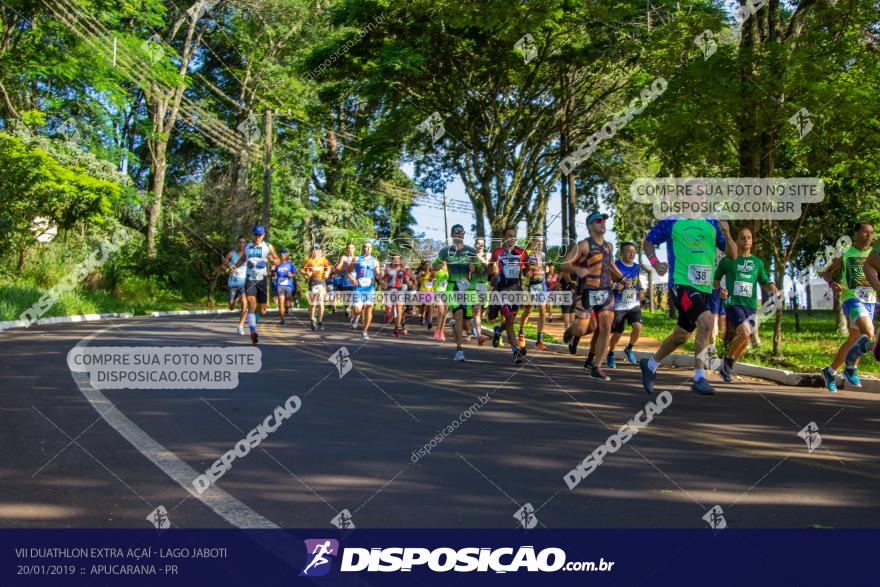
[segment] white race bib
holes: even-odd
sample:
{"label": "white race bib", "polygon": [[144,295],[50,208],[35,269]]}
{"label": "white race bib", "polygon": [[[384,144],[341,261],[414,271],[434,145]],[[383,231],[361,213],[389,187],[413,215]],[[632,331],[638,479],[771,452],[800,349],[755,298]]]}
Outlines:
{"label": "white race bib", "polygon": [[458,291],[467,291],[467,290],[469,286],[470,285],[468,280],[464,279],[457,281]]}
{"label": "white race bib", "polygon": [[311,292],[314,294],[317,294],[321,292],[322,285],[316,285],[311,288]]}
{"label": "white race bib", "polygon": [[590,306],[600,306],[606,303],[608,299],[608,290],[593,290],[588,292],[588,301]]}
{"label": "white race bib", "polygon": [[445,291],[447,287],[447,281],[440,281],[437,283],[437,287],[436,289],[440,291]]}
{"label": "white race bib", "polygon": [[626,289],[622,292],[622,301],[626,304],[633,304],[638,303],[638,290],[630,288]]}
{"label": "white race bib", "polygon": [[872,287],[860,286],[855,288],[854,293],[855,297],[859,300],[864,303],[876,303],[876,293]]}
{"label": "white race bib", "polygon": [[485,295],[487,292],[487,284],[485,283],[477,283],[475,286],[477,293],[481,295]]}
{"label": "white race bib", "polygon": [[278,281],[278,285],[281,286],[285,286],[289,284],[289,279],[287,278],[280,278]]}
{"label": "white race bib", "polygon": [[753,284],[749,282],[735,281],[734,283],[733,294],[734,296],[743,297],[747,297],[751,298],[753,294]]}
{"label": "white race bib", "polygon": [[368,277],[362,277],[357,279],[359,287],[368,287],[373,284],[372,283],[372,279]]}
{"label": "white race bib", "polygon": [[537,284],[529,286],[530,292],[533,295],[538,295],[543,293],[543,286],[540,284]]}
{"label": "white race bib", "polygon": [[428,281],[424,282],[424,289],[429,290],[433,290],[433,285],[434,285],[432,281]]}
{"label": "white race bib", "polygon": [[503,270],[505,279],[516,279],[520,277],[520,269],[519,265],[513,264],[505,264]]}
{"label": "white race bib", "polygon": [[708,265],[700,265],[690,264],[688,267],[688,281],[694,285],[704,285],[702,286],[710,285],[712,276],[712,267]]}

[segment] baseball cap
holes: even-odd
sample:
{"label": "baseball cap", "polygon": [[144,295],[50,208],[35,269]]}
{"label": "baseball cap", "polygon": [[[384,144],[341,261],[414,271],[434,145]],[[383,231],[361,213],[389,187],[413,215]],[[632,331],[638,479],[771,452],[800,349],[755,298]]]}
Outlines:
{"label": "baseball cap", "polygon": [[600,218],[604,220],[609,218],[609,214],[602,213],[595,211],[588,216],[586,220],[586,225],[589,226],[594,222]]}
{"label": "baseball cap", "polygon": [[283,255],[285,254],[289,254],[289,251],[286,249],[281,249],[279,252],[279,254]]}
{"label": "baseball cap", "polygon": [[252,231],[254,235],[265,235],[265,227],[262,225],[255,225]]}
{"label": "baseball cap", "polygon": [[317,249],[321,249],[322,247],[320,243],[314,243],[311,245],[311,249],[313,250]]}

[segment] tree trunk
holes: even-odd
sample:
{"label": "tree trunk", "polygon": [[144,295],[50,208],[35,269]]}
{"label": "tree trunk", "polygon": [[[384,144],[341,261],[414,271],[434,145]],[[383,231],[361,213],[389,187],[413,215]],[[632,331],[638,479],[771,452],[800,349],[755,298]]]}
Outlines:
{"label": "tree trunk", "polygon": [[568,238],[571,240],[572,244],[577,241],[576,212],[577,211],[576,200],[576,189],[575,185],[576,181],[576,174],[573,170],[568,177],[568,229],[569,227]]}
{"label": "tree trunk", "polygon": [[167,143],[160,137],[150,150],[150,192],[151,199],[148,211],[147,244],[147,253],[149,258],[155,258],[157,251],[156,243],[158,227],[161,213],[166,171]]}

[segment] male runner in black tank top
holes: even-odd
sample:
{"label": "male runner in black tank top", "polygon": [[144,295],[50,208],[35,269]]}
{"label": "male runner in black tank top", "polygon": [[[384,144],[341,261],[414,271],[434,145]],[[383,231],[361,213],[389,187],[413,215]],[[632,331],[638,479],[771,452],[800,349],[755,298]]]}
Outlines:
{"label": "male runner in black tank top", "polygon": [[595,211],[586,219],[590,237],[579,242],[577,247],[571,250],[562,261],[561,270],[573,272],[578,278],[578,304],[575,311],[575,323],[564,333],[564,341],[570,345],[587,333],[591,314],[595,312],[597,319],[598,338],[595,350],[596,362],[589,375],[592,379],[609,380],[601,367],[607,353],[614,314],[614,301],[612,287],[624,278],[613,262],[613,251],[611,245],[605,241],[606,226],[605,221],[609,216]]}

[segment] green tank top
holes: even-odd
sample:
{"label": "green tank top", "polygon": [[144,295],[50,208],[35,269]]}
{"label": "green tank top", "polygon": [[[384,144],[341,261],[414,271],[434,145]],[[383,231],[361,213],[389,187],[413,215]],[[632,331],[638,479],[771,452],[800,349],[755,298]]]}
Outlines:
{"label": "green tank top", "polygon": [[435,272],[434,281],[434,292],[442,292],[446,291],[449,278],[449,273],[448,269],[440,269]]}
{"label": "green tank top", "polygon": [[876,295],[865,275],[863,266],[871,250],[870,247],[862,251],[852,246],[841,256],[841,278],[844,289],[841,300],[857,299],[863,302],[870,303],[876,303]]}

